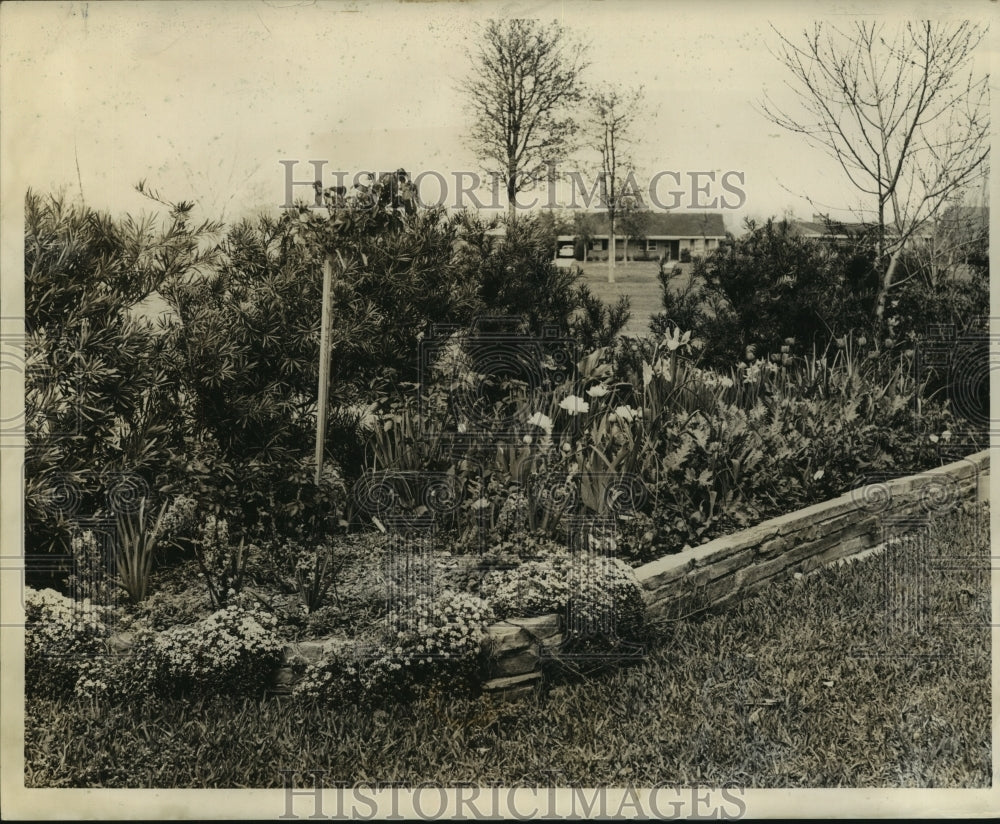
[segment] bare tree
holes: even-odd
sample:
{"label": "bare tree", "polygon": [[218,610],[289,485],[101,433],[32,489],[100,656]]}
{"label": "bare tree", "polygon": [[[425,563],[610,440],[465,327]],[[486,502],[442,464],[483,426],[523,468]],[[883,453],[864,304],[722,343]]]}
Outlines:
{"label": "bare tree", "polygon": [[626,208],[626,204],[637,197],[633,165],[629,150],[632,140],[631,130],[640,111],[642,99],[642,88],[624,91],[612,86],[607,86],[593,93],[592,102],[595,118],[593,132],[593,144],[600,156],[600,170],[603,201],[608,214],[609,232],[608,281],[613,283],[616,252],[616,220]]}
{"label": "bare tree", "polygon": [[893,29],[880,22],[859,21],[848,30],[818,23],[795,42],[778,32],[780,42],[776,55],[792,76],[789,84],[797,94],[801,110],[791,114],[767,98],[762,108],[773,123],[802,135],[835,158],[851,182],[863,194],[873,198],[877,217],[881,278],[875,312],[878,323],[883,318],[887,294],[892,287],[900,254],[911,239],[929,231],[929,224],[987,170],[989,147],[988,75],[975,75],[972,56],[986,31],[966,21],[955,25],[922,20]]}
{"label": "bare tree", "polygon": [[481,29],[482,40],[475,53],[469,53],[475,67],[469,77],[461,83],[474,123],[468,138],[469,145],[505,184],[510,218],[515,216],[517,194],[526,189],[572,151],[577,125],[572,116],[573,105],[583,100],[578,75],[586,67],[582,47],[557,23],[545,26],[531,19],[489,20]]}

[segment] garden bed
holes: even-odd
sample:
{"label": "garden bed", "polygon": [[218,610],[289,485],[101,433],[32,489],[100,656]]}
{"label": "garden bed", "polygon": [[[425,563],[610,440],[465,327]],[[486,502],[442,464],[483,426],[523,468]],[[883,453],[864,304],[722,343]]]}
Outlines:
{"label": "garden bed", "polygon": [[[988,500],[989,450],[984,450],[961,460],[921,473],[866,485],[834,499],[764,522],[750,529],[710,541],[704,545],[645,564],[635,570],[647,608],[647,620],[653,623],[673,622],[684,616],[713,608],[772,584],[790,574],[804,573],[869,550],[890,540],[917,531],[925,532],[931,519],[954,509],[963,502]],[[557,651],[562,638],[558,617],[554,615],[526,622],[510,621],[490,626],[497,676],[486,683],[487,689],[507,691],[511,695],[521,696],[541,675],[542,661]]]}
{"label": "garden bed", "polygon": [[[839,497],[768,521],[745,530],[645,564],[634,571],[645,603],[647,623],[668,623],[745,596],[793,573],[803,573],[874,548],[889,539],[925,529],[929,518],[950,511],[963,501],[988,499],[989,455],[988,449],[953,463],[915,475],[869,484]],[[544,661],[558,658],[567,636],[564,615],[509,617],[486,628],[489,661],[481,674],[484,690],[510,698],[523,697],[539,685]],[[323,627],[323,616],[299,617],[297,638],[283,647],[281,665],[269,675],[268,687],[275,693],[290,693],[304,671],[334,656],[351,655],[352,645],[375,641],[375,633],[358,632],[359,616],[387,581],[376,572],[382,560],[365,555],[366,570],[356,571],[355,579],[370,575],[368,601],[357,591],[361,584],[356,580],[349,603],[355,607],[354,638],[341,632],[316,638],[316,627]],[[449,571],[447,584],[469,577],[477,559],[456,559],[447,554],[430,560],[432,566]],[[119,635],[111,639],[114,649],[128,650],[130,638]],[[293,595],[282,600],[288,615],[297,613]],[[373,614],[367,623],[369,630],[377,630],[379,621]]]}

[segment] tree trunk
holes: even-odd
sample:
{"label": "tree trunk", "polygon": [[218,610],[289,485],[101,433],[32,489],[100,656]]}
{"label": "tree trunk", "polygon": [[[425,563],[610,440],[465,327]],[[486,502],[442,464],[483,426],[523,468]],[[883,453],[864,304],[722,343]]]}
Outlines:
{"label": "tree trunk", "polygon": [[509,222],[513,223],[516,218],[517,172],[516,167],[511,163],[508,167],[507,187],[508,205],[508,212]]}
{"label": "tree trunk", "polygon": [[629,260],[628,255],[628,241],[629,239],[627,235],[624,240],[623,261],[626,266]]}
{"label": "tree trunk", "polygon": [[880,286],[875,309],[875,319],[880,332],[883,324],[884,313],[888,292],[892,285],[895,271],[903,248],[899,247],[893,252]]}
{"label": "tree trunk", "polygon": [[615,232],[614,221],[610,219],[609,223],[610,233],[608,263],[608,283],[615,283],[615,275],[614,271],[616,250],[615,245]]}
{"label": "tree trunk", "polygon": [[315,469],[314,482],[318,486],[321,481],[324,453],[329,392],[331,318],[331,301],[333,266],[329,256],[323,261],[323,282],[321,316],[321,335],[320,346],[316,436],[315,447]]}

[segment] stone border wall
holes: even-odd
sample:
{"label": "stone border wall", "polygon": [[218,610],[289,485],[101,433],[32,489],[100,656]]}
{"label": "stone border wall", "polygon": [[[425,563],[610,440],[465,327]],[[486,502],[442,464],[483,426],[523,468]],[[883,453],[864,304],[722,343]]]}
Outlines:
{"label": "stone border wall", "polygon": [[[948,511],[964,499],[988,500],[989,449],[953,463],[903,478],[882,480],[873,477],[863,486],[841,496],[765,522],[740,532],[718,538],[698,547],[652,561],[636,569],[650,621],[667,620],[706,610],[760,589],[782,574],[810,571],[879,546],[888,534],[900,534],[906,527],[899,520],[927,518]],[[541,680],[541,659],[563,639],[557,614],[538,618],[510,620],[489,627],[492,650],[490,679],[484,685],[484,690],[515,698],[530,690]]]}

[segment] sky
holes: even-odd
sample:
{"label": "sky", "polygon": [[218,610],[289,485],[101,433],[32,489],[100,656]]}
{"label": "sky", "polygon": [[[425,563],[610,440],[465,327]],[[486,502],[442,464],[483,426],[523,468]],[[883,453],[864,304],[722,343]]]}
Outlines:
{"label": "sky", "polygon": [[[776,38],[770,24],[793,35],[817,18],[845,22],[866,8],[852,3],[594,2],[372,2],[176,2],[6,3],[1,6],[0,147],[4,164],[0,187],[6,209],[22,208],[24,189],[63,190],[97,208],[134,212],[155,207],[133,190],[141,179],[169,200],[194,200],[205,216],[230,219],[279,207],[286,201],[286,161],[296,160],[295,180],[312,178],[311,160],[324,160],[327,184],[334,184],[333,172],[388,171],[401,167],[426,177],[420,192],[432,200],[438,193],[434,171],[446,177],[452,206],[456,171],[483,172],[482,165],[463,141],[471,120],[456,84],[469,70],[476,23],[499,15],[558,20],[587,45],[586,81],[645,87],[646,112],[636,121],[634,151],[642,182],[661,171],[679,174],[683,196],[666,197],[678,178],[660,177],[661,203],[689,209],[720,195],[739,208],[724,210],[727,229],[738,230],[744,218],[790,215],[808,219],[817,210],[850,220],[861,201],[834,162],[793,134],[778,130],[759,111],[763,95],[786,96],[783,69],[769,50]],[[880,5],[880,16],[989,17],[997,5],[985,2]],[[998,54],[994,32],[978,53],[979,65],[986,72]],[[716,172],[715,184],[700,176],[708,196],[690,193],[694,172]],[[746,196],[743,202],[720,187],[725,172],[742,174],[728,180]],[[590,179],[585,157],[566,162]]]}

